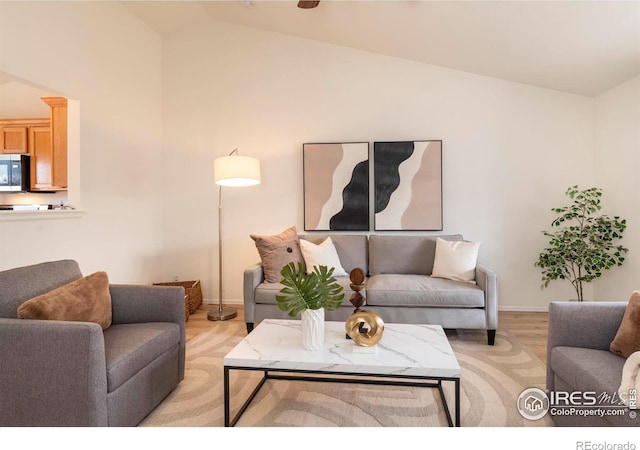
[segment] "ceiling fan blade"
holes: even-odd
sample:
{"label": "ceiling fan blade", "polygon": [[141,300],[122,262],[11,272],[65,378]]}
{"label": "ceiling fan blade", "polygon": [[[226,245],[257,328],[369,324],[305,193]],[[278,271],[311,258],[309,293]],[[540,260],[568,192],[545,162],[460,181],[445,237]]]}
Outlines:
{"label": "ceiling fan blade", "polygon": [[299,1],[297,6],[300,8],[305,9],[309,9],[314,8],[318,6],[320,2],[319,0],[315,1]]}

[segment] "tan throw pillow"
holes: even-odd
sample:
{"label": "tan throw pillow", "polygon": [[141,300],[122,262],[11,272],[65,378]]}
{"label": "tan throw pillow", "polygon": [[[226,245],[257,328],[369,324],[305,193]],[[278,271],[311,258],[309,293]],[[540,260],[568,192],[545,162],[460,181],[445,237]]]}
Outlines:
{"label": "tan throw pillow", "polygon": [[640,291],[634,291],[625,310],[624,316],[614,339],[610,345],[610,351],[623,357],[627,358],[636,351],[640,351]]}
{"label": "tan throw pillow", "polygon": [[265,280],[268,283],[278,283],[281,279],[280,270],[286,265],[291,262],[304,264],[304,260],[301,254],[296,227],[293,226],[275,236],[259,235],[251,234],[250,236],[254,241],[260,256],[264,272]]}
{"label": "tan throw pillow", "polygon": [[456,281],[462,281],[475,284],[475,272],[480,244],[479,242],[457,241],[448,241],[437,237],[432,277],[450,279]]}
{"label": "tan throw pillow", "polygon": [[112,318],[111,301],[108,278],[106,272],[97,272],[22,303],[17,309],[17,318],[22,319],[53,320],[91,322],[99,324],[103,330],[111,326]]}

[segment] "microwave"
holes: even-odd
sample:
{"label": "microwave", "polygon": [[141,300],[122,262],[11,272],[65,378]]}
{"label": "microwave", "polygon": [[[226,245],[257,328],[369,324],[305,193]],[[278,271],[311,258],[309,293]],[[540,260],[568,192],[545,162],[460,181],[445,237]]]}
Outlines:
{"label": "microwave", "polygon": [[25,192],[30,191],[30,155],[11,154],[0,155],[0,192]]}

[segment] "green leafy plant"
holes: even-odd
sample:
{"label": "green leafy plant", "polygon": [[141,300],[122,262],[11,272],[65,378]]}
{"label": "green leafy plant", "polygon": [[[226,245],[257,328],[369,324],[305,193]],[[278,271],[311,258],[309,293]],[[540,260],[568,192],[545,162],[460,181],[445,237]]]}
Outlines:
{"label": "green leafy plant", "polygon": [[326,266],[314,267],[314,271],[308,274],[304,270],[302,263],[298,263],[297,270],[295,265],[292,261],[281,269],[281,282],[284,286],[280,291],[281,295],[276,295],[277,307],[282,311],[287,312],[290,317],[295,317],[306,309],[316,310],[323,308],[328,311],[336,310],[341,306],[344,296],[343,289],[332,276],[334,269]]}
{"label": "green leafy plant", "polygon": [[602,190],[595,187],[580,191],[577,185],[567,189],[566,194],[573,202],[568,206],[551,209],[559,216],[550,224],[558,229],[553,232],[542,231],[544,235],[550,238],[549,246],[540,254],[535,266],[542,268],[542,288],[546,288],[551,280],[568,279],[576,290],[579,302],[583,300],[583,292],[582,283],[588,283],[601,276],[603,271],[623,264],[628,249],[614,242],[622,238],[627,222],[616,215],[612,218],[606,215],[595,216],[595,213],[601,209]]}

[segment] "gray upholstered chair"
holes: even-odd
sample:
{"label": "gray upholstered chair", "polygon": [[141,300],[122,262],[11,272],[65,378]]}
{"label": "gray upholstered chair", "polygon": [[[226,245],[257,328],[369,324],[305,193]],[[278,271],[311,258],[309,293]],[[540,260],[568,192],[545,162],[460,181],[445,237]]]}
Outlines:
{"label": "gray upholstered chair", "polygon": [[104,331],[97,323],[17,319],[17,307],[25,301],[83,277],[76,261],[61,260],[0,272],[0,426],[135,426],[169,394],[184,377],[185,344],[184,291],[181,287],[109,285],[112,303],[112,325]]}
{"label": "gray upholstered chair", "polygon": [[[579,392],[595,392],[597,396],[615,396],[622,381],[622,371],[625,359],[608,350],[619,328],[628,302],[583,302],[567,301],[565,302],[551,302],[549,306],[549,315],[547,357],[547,375],[546,382],[548,391]],[[619,416],[606,416],[556,415],[552,417],[557,426],[640,426],[640,418],[626,413]]]}

